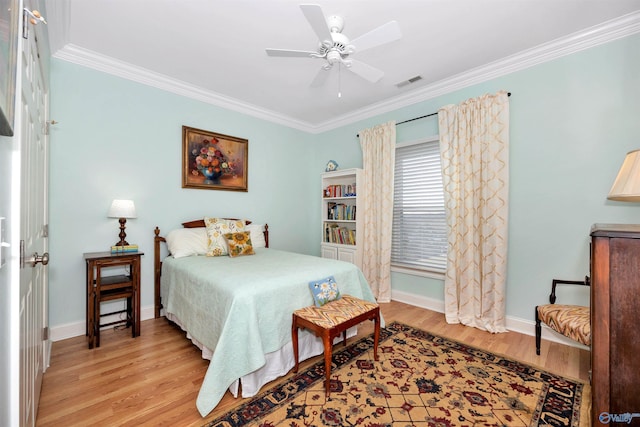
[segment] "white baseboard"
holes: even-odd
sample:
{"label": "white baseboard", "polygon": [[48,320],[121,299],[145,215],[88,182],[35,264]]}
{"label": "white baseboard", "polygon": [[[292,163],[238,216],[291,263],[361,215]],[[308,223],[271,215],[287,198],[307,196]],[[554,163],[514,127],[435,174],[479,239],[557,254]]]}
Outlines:
{"label": "white baseboard", "polygon": [[[392,290],[392,300],[427,309],[444,314],[444,301],[434,299],[402,291]],[[509,316],[507,316],[506,322],[506,326],[509,331],[517,332],[526,335],[535,336],[534,306],[531,307],[532,320]],[[542,332],[541,337],[542,339],[559,343],[574,347],[590,350],[590,348],[572,340],[558,333],[542,324]]]}
{"label": "white baseboard", "polygon": [[[418,295],[402,291],[392,290],[392,300],[437,312],[444,313],[444,302],[439,300]],[[85,321],[66,324],[54,327],[51,327],[51,341],[57,341],[78,336],[85,335]],[[509,316],[507,316],[506,325],[508,330],[531,336],[535,336],[535,321]],[[544,325],[542,326],[542,339],[588,350],[590,350],[588,347],[567,338]],[[141,307],[141,320],[153,319],[155,315],[153,306]],[[105,317],[105,322],[116,320],[118,319],[114,315],[114,318]],[[533,318],[534,307],[531,308]]]}
{"label": "white baseboard", "polygon": [[[86,327],[85,321],[75,322],[50,328],[50,335],[51,341],[57,341],[79,336],[85,335]],[[152,305],[147,307],[141,307],[141,321],[151,319],[155,317],[154,308]],[[120,319],[117,314],[112,316],[105,316],[102,323],[106,323]]]}

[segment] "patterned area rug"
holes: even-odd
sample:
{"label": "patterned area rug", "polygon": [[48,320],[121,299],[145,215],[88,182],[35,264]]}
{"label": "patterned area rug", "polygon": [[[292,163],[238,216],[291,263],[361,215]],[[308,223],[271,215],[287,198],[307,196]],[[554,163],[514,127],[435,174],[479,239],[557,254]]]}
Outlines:
{"label": "patterned area rug", "polygon": [[509,359],[399,323],[394,323],[381,330],[378,362],[373,360],[373,336],[366,337],[346,347],[339,344],[334,348],[330,398],[325,398],[323,360],[290,377],[206,425],[210,427],[245,426],[283,427],[312,426],[443,426],[572,426],[589,425],[587,402],[583,405],[584,384],[542,371],[531,366]]}

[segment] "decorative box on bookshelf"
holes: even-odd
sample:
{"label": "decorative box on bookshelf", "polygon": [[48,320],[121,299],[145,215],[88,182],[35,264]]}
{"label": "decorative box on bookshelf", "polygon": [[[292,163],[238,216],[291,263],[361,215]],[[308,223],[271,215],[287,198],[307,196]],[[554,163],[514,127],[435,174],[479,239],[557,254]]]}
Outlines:
{"label": "decorative box on bookshelf", "polygon": [[361,249],[358,245],[359,241],[358,234],[362,227],[360,218],[357,213],[357,205],[362,202],[362,197],[359,197],[357,189],[362,187],[363,173],[362,169],[354,168],[323,173],[321,177],[322,185],[322,229],[321,252],[322,257],[342,260],[354,263],[360,267],[362,258]]}

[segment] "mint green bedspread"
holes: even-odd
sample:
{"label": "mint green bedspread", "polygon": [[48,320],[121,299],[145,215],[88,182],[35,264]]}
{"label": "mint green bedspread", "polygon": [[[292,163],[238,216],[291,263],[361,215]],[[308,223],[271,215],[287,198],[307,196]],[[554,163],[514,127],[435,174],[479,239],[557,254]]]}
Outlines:
{"label": "mint green bedspread", "polygon": [[360,270],[350,263],[271,249],[259,248],[254,255],[232,258],[227,256],[215,257],[195,256],[176,259],[169,257],[164,260],[162,268],[161,285],[162,302],[166,312],[177,316],[186,330],[197,340],[214,351],[197,399],[197,407],[202,416],[206,416],[219,402],[230,385],[239,378],[262,367],[265,363],[265,354],[279,349],[291,341],[292,312],[301,307],[313,305],[313,299],[307,282],[333,275],[339,287],[340,292],[370,301],[375,301],[369,285]]}

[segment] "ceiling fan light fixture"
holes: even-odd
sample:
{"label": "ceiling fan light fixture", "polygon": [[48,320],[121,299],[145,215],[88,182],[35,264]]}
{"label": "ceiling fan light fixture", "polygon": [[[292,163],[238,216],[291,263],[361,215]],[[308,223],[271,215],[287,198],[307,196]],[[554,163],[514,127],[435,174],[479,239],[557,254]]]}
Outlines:
{"label": "ceiling fan light fixture", "polygon": [[342,61],[342,57],[339,51],[334,49],[333,49],[328,52],[326,57],[327,61],[331,64],[334,64]]}

